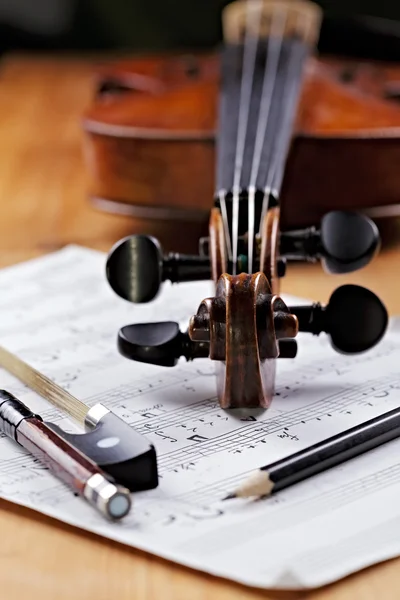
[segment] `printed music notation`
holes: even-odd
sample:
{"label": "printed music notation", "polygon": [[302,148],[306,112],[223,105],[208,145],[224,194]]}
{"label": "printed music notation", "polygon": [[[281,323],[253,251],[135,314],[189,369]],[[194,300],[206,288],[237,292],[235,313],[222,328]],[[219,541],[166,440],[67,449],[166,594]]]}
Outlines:
{"label": "printed music notation", "polygon": [[[118,328],[130,322],[176,320],[184,327],[202,299],[211,293],[211,284],[202,282],[169,287],[150,305],[135,306],[116,298],[104,279],[104,255],[90,250],[70,247],[56,253],[0,272],[1,345],[16,353],[89,405],[102,402],[156,445],[161,482],[157,489],[135,495],[134,510],[122,524],[110,525],[48,473],[46,469],[9,439],[0,436],[0,495],[73,524],[191,566],[254,585],[271,586],[287,585],[289,577],[306,585],[314,581],[316,563],[320,564],[325,582],[348,567],[337,553],[332,569],[324,558],[332,555],[332,539],[340,548],[348,537],[354,547],[362,540],[360,560],[380,555],[374,540],[382,538],[381,555],[389,535],[368,539],[368,533],[400,516],[400,510],[393,500],[393,490],[400,494],[400,469],[396,461],[400,445],[397,441],[263,501],[223,503],[220,499],[257,467],[282,457],[397,406],[400,398],[400,322],[394,320],[387,338],[371,352],[354,357],[336,355],[323,338],[301,337],[299,356],[293,360],[278,361],[276,393],[270,408],[263,412],[223,411],[216,400],[213,362],[204,359],[164,369],[128,361],[119,355],[115,344]],[[2,385],[47,419],[67,428],[74,427],[68,418],[8,374],[2,371]],[[274,556],[265,559],[266,549],[274,545]]]}

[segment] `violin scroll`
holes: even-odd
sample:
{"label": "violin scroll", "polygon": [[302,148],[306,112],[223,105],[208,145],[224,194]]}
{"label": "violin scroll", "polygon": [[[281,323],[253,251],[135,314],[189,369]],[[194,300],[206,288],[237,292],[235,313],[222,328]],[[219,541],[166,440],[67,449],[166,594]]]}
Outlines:
{"label": "violin scroll", "polygon": [[118,335],[118,349],[123,356],[132,360],[167,367],[174,367],[182,356],[188,361],[200,358],[209,358],[216,362],[218,399],[222,408],[268,408],[273,395],[276,358],[295,358],[297,351],[296,337],[298,332],[307,332],[317,335],[324,332],[329,336],[332,346],[338,353],[351,354],[364,352],[375,346],[382,338],[388,326],[388,315],[386,309],[378,297],[368,289],[355,285],[343,285],[335,290],[326,306],[316,303],[309,306],[287,307],[280,297],[272,294],[267,279],[262,272],[251,275],[242,274],[238,276],[222,275],[218,282],[215,296],[202,301],[197,312],[190,320],[188,331],[182,333],[177,322],[138,323],[121,328]]}
{"label": "violin scroll", "polygon": [[[265,275],[259,272],[251,275],[243,273],[237,276],[223,274],[218,280],[215,297],[203,300],[197,312],[190,321],[189,334],[192,340],[209,342],[209,357],[216,362],[218,399],[222,408],[267,408],[273,398],[275,374],[275,359],[279,357],[282,349],[282,356],[295,356],[297,347],[295,340],[298,328],[297,316],[291,314],[281,298],[271,293],[271,288]],[[281,340],[288,343],[280,346]]]}

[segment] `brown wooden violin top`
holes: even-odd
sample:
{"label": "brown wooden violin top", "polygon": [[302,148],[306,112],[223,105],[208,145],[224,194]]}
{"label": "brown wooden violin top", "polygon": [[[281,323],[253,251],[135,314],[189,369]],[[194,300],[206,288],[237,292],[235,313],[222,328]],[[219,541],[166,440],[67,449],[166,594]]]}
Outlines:
{"label": "brown wooden violin top", "polygon": [[[219,58],[216,54],[196,58],[198,73],[188,77],[185,59],[156,57],[122,62],[101,72],[100,87],[118,83],[125,90],[118,92],[111,90],[98,94],[97,99],[83,117],[86,130],[124,136],[162,138],[169,135],[174,139],[186,136],[190,133],[193,138],[214,138],[216,125],[219,76]],[[394,137],[399,136],[400,104],[396,101],[388,100],[387,95],[400,93],[400,66],[365,63],[335,59],[322,59],[310,58],[305,77],[296,130],[298,135],[346,135],[362,136],[367,134],[377,137],[390,135]],[[349,82],[343,82],[344,76],[352,76]],[[113,131],[112,126],[119,127]]]}
{"label": "brown wooden violin top", "polygon": [[[192,57],[176,56],[155,56],[122,61],[100,69],[97,79],[98,92],[83,118],[87,163],[91,178],[91,199],[110,202],[107,208],[140,214],[144,210],[154,210],[155,217],[163,208],[173,218],[180,217],[179,210],[189,219],[202,219],[205,224],[214,201],[215,181],[215,140],[220,74],[220,56],[216,53]],[[308,59],[292,146],[289,154],[282,195],[281,225],[283,229],[316,224],[327,210],[349,208],[365,210],[398,205],[400,196],[400,106],[400,66],[325,57]]]}
{"label": "brown wooden violin top", "polygon": [[213,93],[215,87],[212,82],[203,82],[191,85],[183,95],[181,90],[174,88],[169,89],[161,94],[139,94],[134,98],[124,95],[117,101],[111,101],[97,107],[94,119],[88,123],[91,131],[111,135],[125,137],[166,140],[183,139],[212,139],[212,127],[215,116],[215,101]]}

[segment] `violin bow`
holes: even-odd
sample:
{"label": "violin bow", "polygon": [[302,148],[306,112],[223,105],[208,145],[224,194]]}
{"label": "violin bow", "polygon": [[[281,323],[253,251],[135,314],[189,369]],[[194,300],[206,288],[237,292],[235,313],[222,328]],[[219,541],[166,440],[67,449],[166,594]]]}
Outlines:
{"label": "violin bow", "polygon": [[44,374],[35,369],[20,358],[0,345],[0,367],[4,369],[57,408],[66,413],[85,429],[86,433],[68,433],[54,423],[46,423],[46,425],[85,455],[113,478],[117,482],[131,491],[138,491],[152,489],[158,485],[158,471],[156,453],[153,445],[148,442],[145,437],[138,433],[127,423],[100,403],[90,407],[61,387]]}

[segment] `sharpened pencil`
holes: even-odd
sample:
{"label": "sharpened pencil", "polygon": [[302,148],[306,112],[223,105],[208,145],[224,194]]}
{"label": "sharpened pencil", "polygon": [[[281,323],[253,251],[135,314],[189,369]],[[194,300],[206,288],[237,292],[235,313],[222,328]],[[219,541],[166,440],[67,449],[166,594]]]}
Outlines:
{"label": "sharpened pencil", "polygon": [[238,498],[257,497],[268,496],[317,474],[377,447],[400,436],[400,407],[390,411],[318,443],[312,446],[261,468],[253,474],[231,493],[226,496],[223,500]]}

